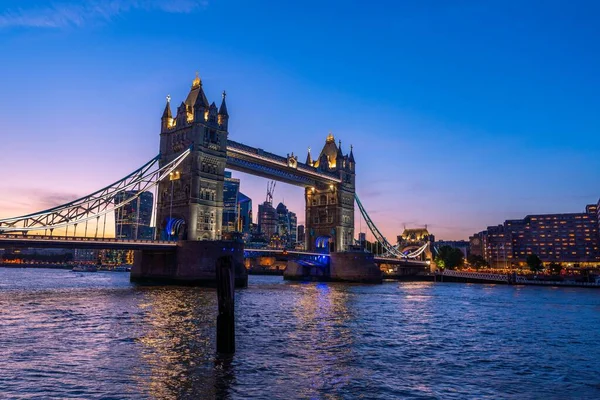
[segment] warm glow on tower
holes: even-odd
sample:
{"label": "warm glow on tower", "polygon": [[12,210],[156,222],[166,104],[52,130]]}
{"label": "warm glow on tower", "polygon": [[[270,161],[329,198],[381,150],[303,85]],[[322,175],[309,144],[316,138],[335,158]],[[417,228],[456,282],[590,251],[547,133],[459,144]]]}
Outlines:
{"label": "warm glow on tower", "polygon": [[200,73],[196,72],[196,76],[194,80],[193,81],[192,88],[196,88],[201,86],[202,83],[200,77],[199,79],[199,74]]}

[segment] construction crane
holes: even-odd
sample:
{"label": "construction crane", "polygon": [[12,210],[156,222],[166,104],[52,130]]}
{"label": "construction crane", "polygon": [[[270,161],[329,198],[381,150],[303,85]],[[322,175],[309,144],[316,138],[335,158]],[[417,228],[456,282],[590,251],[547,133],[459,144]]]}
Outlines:
{"label": "construction crane", "polygon": [[270,181],[268,182],[267,183],[267,189],[266,202],[272,205],[273,200],[273,196],[276,183],[276,181]]}

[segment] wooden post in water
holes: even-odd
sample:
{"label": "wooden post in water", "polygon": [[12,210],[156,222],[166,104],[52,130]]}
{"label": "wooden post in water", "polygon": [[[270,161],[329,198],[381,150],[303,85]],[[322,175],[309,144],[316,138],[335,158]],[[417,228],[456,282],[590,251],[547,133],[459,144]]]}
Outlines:
{"label": "wooden post in water", "polygon": [[217,329],[217,353],[231,354],[235,353],[235,335],[234,312],[234,282],[235,278],[233,258],[230,256],[223,256],[218,259],[216,265],[216,273],[218,304]]}

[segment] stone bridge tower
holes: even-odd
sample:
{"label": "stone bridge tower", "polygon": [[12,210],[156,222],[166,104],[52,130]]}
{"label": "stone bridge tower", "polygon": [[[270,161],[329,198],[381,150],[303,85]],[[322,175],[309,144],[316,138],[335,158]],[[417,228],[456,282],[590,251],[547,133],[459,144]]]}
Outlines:
{"label": "stone bridge tower", "polygon": [[309,148],[306,164],[316,167],[320,171],[332,173],[340,177],[341,182],[336,184],[319,184],[315,187],[305,187],[306,213],[305,248],[309,251],[319,252],[328,250],[332,252],[346,251],[353,243],[354,231],[355,162],[352,147],[349,154],[343,155],[341,147],[341,140],[337,146],[334,137],[330,132],[324,146],[317,159],[313,160]]}
{"label": "stone bridge tower", "polygon": [[220,109],[216,107],[215,103],[209,104],[203,89],[201,79],[196,75],[187,98],[178,106],[176,116],[172,115],[169,95],[161,120],[160,149],[161,158],[160,165],[168,163],[189,147],[193,150],[176,171],[158,184],[157,218],[157,238],[165,240],[217,240],[221,238],[223,202],[224,173],[227,157],[228,115],[224,91]]}

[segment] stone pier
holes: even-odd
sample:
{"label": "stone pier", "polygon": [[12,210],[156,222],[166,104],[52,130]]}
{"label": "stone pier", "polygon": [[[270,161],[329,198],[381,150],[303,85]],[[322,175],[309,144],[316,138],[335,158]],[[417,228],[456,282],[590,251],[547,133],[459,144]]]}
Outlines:
{"label": "stone pier", "polygon": [[244,251],[243,243],[239,241],[220,240],[218,241],[180,241],[175,250],[167,251],[136,251],[134,257],[134,263],[131,273],[130,281],[139,283],[192,285],[205,286],[216,286],[216,262],[219,257],[230,254],[233,258],[235,269],[235,287],[247,287],[247,271],[244,265],[243,255]]}
{"label": "stone pier", "polygon": [[382,274],[380,269],[374,262],[373,254],[360,251],[349,251],[345,252],[332,253],[330,256],[330,277],[331,281],[353,282],[372,283],[382,283]]}
{"label": "stone pier", "polygon": [[381,271],[374,261],[372,254],[359,251],[343,252],[331,253],[329,257],[329,263],[325,266],[313,265],[297,261],[289,261],[284,275],[284,279],[289,280],[301,280],[345,282],[372,283],[382,283],[382,275]]}

